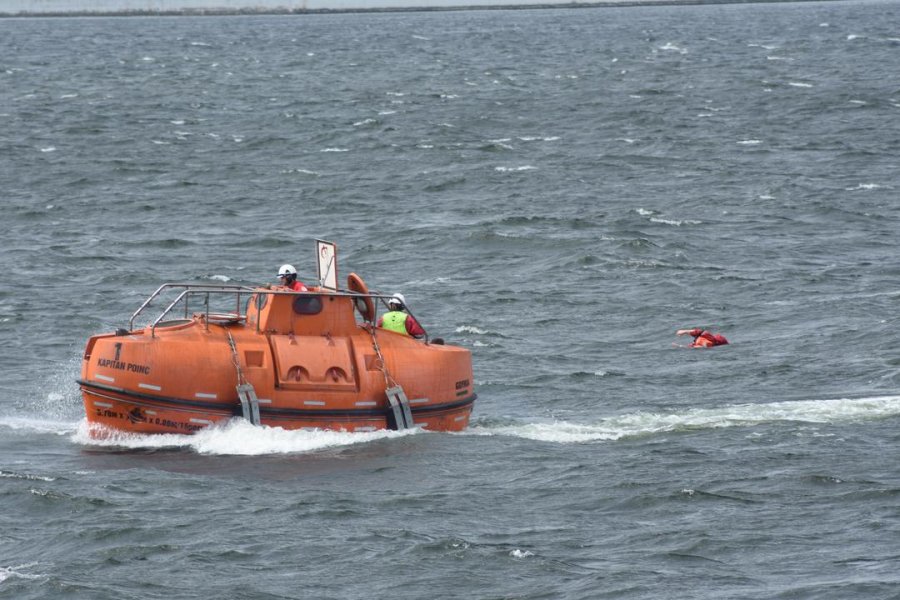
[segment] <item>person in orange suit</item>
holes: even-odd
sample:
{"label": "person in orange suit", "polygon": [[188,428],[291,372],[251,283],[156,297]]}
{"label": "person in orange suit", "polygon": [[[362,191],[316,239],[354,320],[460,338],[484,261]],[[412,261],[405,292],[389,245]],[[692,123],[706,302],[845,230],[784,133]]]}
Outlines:
{"label": "person in orange suit", "polygon": [[706,348],[730,344],[722,334],[715,334],[709,331],[699,328],[681,329],[676,331],[676,335],[680,336],[685,335],[689,335],[693,337],[693,342],[687,347],[694,348]]}

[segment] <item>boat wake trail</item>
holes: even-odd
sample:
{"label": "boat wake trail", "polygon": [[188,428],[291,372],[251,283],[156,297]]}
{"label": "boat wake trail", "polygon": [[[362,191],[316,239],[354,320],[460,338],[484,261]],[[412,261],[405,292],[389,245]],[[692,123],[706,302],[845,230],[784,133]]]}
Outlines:
{"label": "boat wake trail", "polygon": [[241,455],[246,456],[305,453],[332,448],[366,444],[376,441],[414,435],[419,429],[402,431],[382,430],[370,432],[346,432],[319,430],[287,430],[277,427],[255,426],[242,419],[236,418],[223,425],[205,428],[192,435],[174,434],[160,434],[144,435],[105,430],[99,438],[91,435],[92,429],[84,419],[71,438],[73,442],[86,446],[133,449],[186,449],[205,455]]}
{"label": "boat wake trail", "polygon": [[[870,421],[900,416],[900,395],[867,398],[816,400],[732,405],[710,408],[689,408],[677,413],[637,412],[603,418],[593,423],[577,423],[564,421],[542,422],[500,422],[490,419],[477,420],[466,430],[455,435],[502,436],[563,444],[611,441],[676,432],[753,426],[775,423],[839,424]],[[222,425],[206,428],[192,435],[174,434],[144,435],[105,430],[100,437],[91,435],[91,428],[85,419],[78,421],[55,421],[24,417],[0,417],[0,427],[13,431],[35,432],[67,437],[74,443],[84,446],[129,449],[183,449],[203,455],[242,455],[247,456],[306,453],[335,448],[347,447],[425,433],[419,428],[403,431],[344,432],[323,430],[286,430],[278,427],[254,426],[242,419],[236,418]]]}
{"label": "boat wake trail", "polygon": [[0,427],[13,431],[22,431],[30,433],[42,433],[60,435],[69,435],[76,431],[79,422],[69,422],[35,418],[26,416],[0,416]]}
{"label": "boat wake trail", "polygon": [[465,434],[471,435],[504,436],[558,443],[578,443],[616,440],[671,432],[738,427],[750,427],[766,423],[791,422],[833,424],[866,421],[900,416],[900,395],[867,398],[816,400],[733,405],[706,409],[692,408],[670,414],[662,413],[638,412],[606,418],[591,424],[580,424],[562,421],[512,424],[472,424]]}

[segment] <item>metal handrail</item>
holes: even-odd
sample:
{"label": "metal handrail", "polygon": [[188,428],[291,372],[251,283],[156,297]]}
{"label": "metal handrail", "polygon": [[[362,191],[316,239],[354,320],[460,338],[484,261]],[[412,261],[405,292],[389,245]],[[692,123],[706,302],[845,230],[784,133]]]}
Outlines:
{"label": "metal handrail", "polygon": [[[241,302],[243,294],[317,296],[323,294],[319,291],[298,292],[279,289],[254,288],[242,285],[166,283],[157,288],[132,315],[129,321],[129,331],[133,331],[136,318],[149,307],[152,302],[168,290],[183,288],[176,298],[170,302],[158,317],[150,324],[151,336],[155,336],[155,329],[162,322],[164,318],[183,302],[185,309],[185,318],[188,317],[190,298],[196,296],[205,296],[205,310],[207,325],[209,321],[209,299],[212,294],[219,295],[231,294],[235,296],[236,302],[235,318],[246,318],[241,312]],[[374,293],[363,294],[358,292],[338,290],[329,290],[328,294],[334,296],[356,298],[371,298],[375,300],[381,300],[384,305],[394,296],[388,294]],[[425,332],[424,340],[428,344],[429,338],[427,331],[407,305],[406,312],[417,321]],[[378,311],[376,303],[376,317]]]}
{"label": "metal handrail", "polygon": [[[240,314],[240,298],[242,293],[252,293],[254,289],[243,285],[165,283],[158,288],[132,315],[129,321],[129,331],[133,331],[136,318],[158,297],[166,290],[184,288],[175,301],[170,304],[154,322],[154,326],[160,322],[165,315],[169,313],[180,300],[199,294],[206,294],[207,298],[206,306],[208,314],[208,298],[210,293],[221,294],[235,294],[237,303],[236,314]],[[188,306],[185,302],[185,313],[187,316]]]}

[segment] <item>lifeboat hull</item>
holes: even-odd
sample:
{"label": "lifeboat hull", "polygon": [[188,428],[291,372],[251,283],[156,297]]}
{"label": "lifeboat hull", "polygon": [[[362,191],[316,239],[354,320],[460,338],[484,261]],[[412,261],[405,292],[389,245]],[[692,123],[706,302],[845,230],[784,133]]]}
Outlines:
{"label": "lifeboat hull", "polygon": [[[133,330],[93,336],[86,346],[79,381],[91,434],[104,437],[110,430],[144,434],[188,434],[236,418],[246,418],[254,424],[289,429],[318,429],[354,432],[417,427],[439,431],[460,431],[467,428],[475,400],[470,351],[456,346],[428,343],[354,320],[354,296],[338,293],[277,294],[260,289],[258,296],[270,295],[264,301],[252,296],[247,314],[217,321],[203,314]],[[388,391],[402,389],[402,412]],[[253,392],[242,396],[241,389]]]}
{"label": "lifeboat hull", "polygon": [[[82,383],[82,393],[90,434],[99,437],[105,437],[111,430],[140,434],[192,434],[204,428],[242,417],[241,411],[236,407],[216,406],[198,407],[181,400],[164,400],[109,388]],[[282,411],[272,413],[262,409],[259,424],[289,430],[328,430],[354,432],[363,432],[397,428],[388,410],[381,410],[329,413],[325,411]],[[450,405],[426,409],[411,409],[414,426],[436,431],[463,431],[468,425],[475,397]]]}

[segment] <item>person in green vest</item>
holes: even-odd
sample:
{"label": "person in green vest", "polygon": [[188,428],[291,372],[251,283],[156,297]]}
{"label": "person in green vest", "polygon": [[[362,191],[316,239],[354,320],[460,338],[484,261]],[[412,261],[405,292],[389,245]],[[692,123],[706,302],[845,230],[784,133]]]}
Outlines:
{"label": "person in green vest", "polygon": [[413,316],[408,314],[405,310],[405,297],[399,293],[395,293],[388,301],[389,312],[380,317],[377,323],[377,327],[418,338],[424,337],[425,333],[424,329],[420,326]]}

